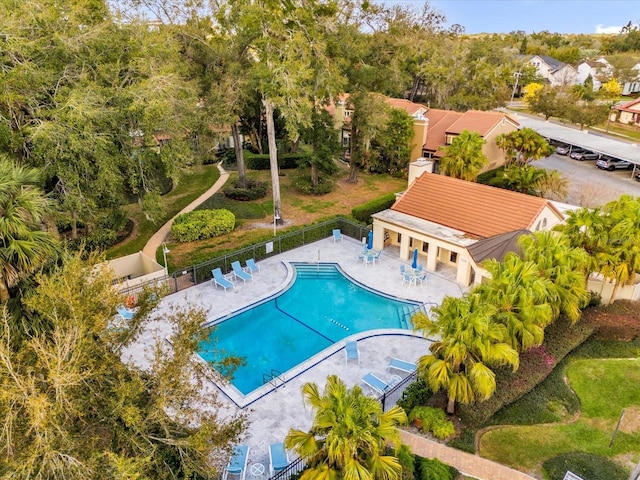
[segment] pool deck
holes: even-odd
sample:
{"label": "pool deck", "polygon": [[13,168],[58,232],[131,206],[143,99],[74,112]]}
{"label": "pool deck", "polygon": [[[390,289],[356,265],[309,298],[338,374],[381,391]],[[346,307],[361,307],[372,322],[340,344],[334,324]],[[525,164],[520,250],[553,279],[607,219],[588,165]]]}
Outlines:
{"label": "pool deck", "polygon": [[[399,265],[409,263],[398,258],[398,247],[388,247],[382,253],[380,261],[373,266],[366,266],[357,258],[363,247],[359,241],[344,236],[344,242],[335,242],[329,238],[257,262],[261,269],[250,282],[235,281],[235,288],[226,292],[208,282],[165,297],[159,305],[157,319],[150,329],[142,333],[138,342],[124,353],[125,357],[143,368],[148,362],[145,357],[145,345],[152,345],[156,337],[165,338],[170,334],[168,323],[162,321],[163,314],[174,305],[199,305],[208,312],[208,321],[213,322],[241,309],[274,295],[287,285],[291,277],[289,262],[337,262],[347,275],[366,286],[393,296],[423,303],[427,310],[433,305],[440,304],[445,296],[460,296],[467,290],[454,280],[454,271],[428,272],[424,282],[415,286],[402,285]],[[250,414],[250,424],[243,443],[251,447],[249,462],[269,465],[268,445],[283,441],[290,428],[309,430],[313,413],[303,403],[301,388],[306,382],[314,382],[323,388],[328,375],[337,374],[349,387],[359,384],[367,391],[360,379],[370,371],[385,381],[398,371],[389,372],[388,365],[392,357],[414,362],[428,351],[430,341],[407,331],[393,330],[389,331],[373,331],[356,335],[361,362],[345,362],[344,341],[332,346],[286,374],[286,384],[265,394],[263,390],[244,402],[251,402],[245,409]],[[238,405],[222,393],[219,397],[231,413],[238,410]]]}

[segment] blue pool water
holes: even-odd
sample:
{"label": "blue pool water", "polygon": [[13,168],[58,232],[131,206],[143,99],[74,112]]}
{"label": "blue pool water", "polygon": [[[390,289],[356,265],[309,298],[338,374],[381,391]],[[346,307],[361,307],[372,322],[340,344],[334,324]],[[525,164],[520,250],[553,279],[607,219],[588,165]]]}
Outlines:
{"label": "blue pool water", "polygon": [[296,271],[295,282],[282,294],[217,324],[212,330],[208,340],[200,344],[199,353],[206,361],[214,361],[225,356],[232,355],[244,358],[246,364],[236,370],[232,383],[242,394],[246,395],[264,384],[263,374],[269,375],[273,370],[283,373],[335,343],[351,335],[368,330],[394,328],[409,329],[409,312],[419,307],[417,303],[398,300],[375,293],[354,283],[345,277],[337,266],[332,264],[314,265],[293,264]]}

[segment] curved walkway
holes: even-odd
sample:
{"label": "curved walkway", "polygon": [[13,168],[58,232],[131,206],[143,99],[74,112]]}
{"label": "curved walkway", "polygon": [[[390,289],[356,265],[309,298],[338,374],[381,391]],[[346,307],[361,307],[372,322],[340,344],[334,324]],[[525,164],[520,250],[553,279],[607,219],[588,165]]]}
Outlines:
{"label": "curved walkway", "polygon": [[414,454],[426,458],[437,458],[443,462],[454,467],[466,475],[472,476],[482,480],[534,480],[534,478],[526,474],[473,454],[468,453],[439,443],[409,432],[404,430],[400,430],[401,434],[402,442],[408,446]]}
{"label": "curved walkway", "polygon": [[215,193],[228,181],[229,174],[223,169],[221,161],[217,166],[220,172],[220,177],[211,187],[191,203],[185,207],[167,222],[152,236],[146,244],[143,250],[144,254],[154,259],[156,258],[156,252],[169,233],[172,225],[175,219],[178,215],[192,211]]}

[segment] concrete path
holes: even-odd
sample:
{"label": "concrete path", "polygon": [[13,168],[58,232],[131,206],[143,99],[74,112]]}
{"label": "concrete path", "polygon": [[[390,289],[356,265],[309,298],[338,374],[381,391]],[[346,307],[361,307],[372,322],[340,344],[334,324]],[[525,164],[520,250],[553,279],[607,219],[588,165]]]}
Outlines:
{"label": "concrete path", "polygon": [[402,442],[408,446],[414,454],[426,458],[437,458],[443,462],[454,467],[466,475],[474,477],[483,480],[534,480],[534,478],[526,474],[475,455],[452,448],[401,429]]}
{"label": "concrete path", "polygon": [[228,181],[229,174],[223,169],[221,161],[217,166],[220,172],[220,177],[208,190],[195,200],[185,207],[161,227],[149,240],[143,249],[143,253],[155,260],[157,250],[169,233],[173,222],[178,215],[192,211],[215,193]]}

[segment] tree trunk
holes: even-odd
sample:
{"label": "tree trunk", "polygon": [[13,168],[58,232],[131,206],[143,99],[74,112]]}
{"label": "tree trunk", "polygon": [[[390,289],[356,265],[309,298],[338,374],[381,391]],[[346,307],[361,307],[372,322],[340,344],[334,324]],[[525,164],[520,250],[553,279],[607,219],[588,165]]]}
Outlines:
{"label": "tree trunk", "polygon": [[241,145],[239,128],[237,123],[233,123],[231,127],[237,166],[238,174],[238,181],[239,187],[245,189],[247,188],[246,175],[246,170],[244,162],[243,151],[242,145]]}
{"label": "tree trunk", "polygon": [[317,187],[319,182],[319,174],[317,164],[313,159],[311,162],[311,183],[313,187]]}
{"label": "tree trunk", "polygon": [[4,278],[0,278],[0,304],[2,304],[6,302],[10,299],[10,296],[8,286]]}
{"label": "tree trunk", "polygon": [[455,399],[451,397],[448,398],[447,409],[447,413],[452,414],[456,413],[455,412]]}
{"label": "tree trunk", "polygon": [[73,240],[77,239],[77,215],[75,211],[71,212],[71,237]]}
{"label": "tree trunk", "polygon": [[281,208],[278,165],[277,156],[277,149],[275,137],[275,129],[273,113],[273,105],[269,99],[263,99],[263,102],[265,109],[267,128],[267,132],[269,151],[273,198],[274,210],[274,221],[278,224],[284,224]]}
{"label": "tree trunk", "polygon": [[356,150],[354,146],[357,140],[357,130],[352,119],[351,131],[351,135],[349,145],[350,158],[349,159],[350,170],[349,172],[348,183],[357,183],[358,179],[357,175],[358,173],[358,168],[356,160],[355,150]]}

